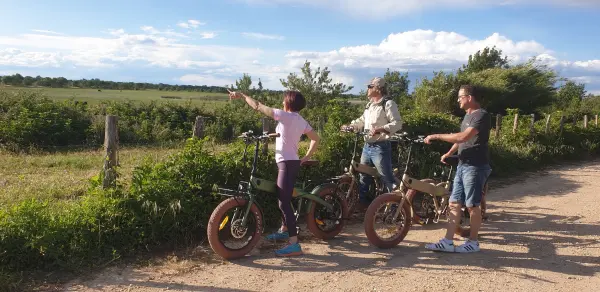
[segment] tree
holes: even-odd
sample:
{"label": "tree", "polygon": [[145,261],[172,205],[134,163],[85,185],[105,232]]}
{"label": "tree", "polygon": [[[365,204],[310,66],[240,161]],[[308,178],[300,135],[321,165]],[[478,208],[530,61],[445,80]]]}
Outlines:
{"label": "tree", "polygon": [[316,121],[317,116],[326,116],[326,108],[329,101],[339,97],[343,97],[343,94],[353,89],[353,86],[348,86],[342,83],[332,83],[332,79],[328,77],[330,72],[326,66],[322,71],[319,66],[314,72],[310,67],[310,62],[306,61],[301,69],[302,75],[300,76],[295,73],[290,73],[286,80],[280,79],[281,84],[286,88],[290,90],[297,90],[301,92],[305,98],[307,103],[306,118]]}
{"label": "tree", "polygon": [[398,105],[399,109],[404,110],[411,108],[413,102],[408,92],[409,88],[408,72],[402,74],[398,71],[392,71],[388,68],[384,76],[385,83],[388,90],[388,95],[393,98]]}
{"label": "tree", "polygon": [[482,51],[478,50],[474,55],[469,55],[468,63],[460,68],[458,73],[463,72],[467,73],[478,72],[486,69],[497,68],[509,68],[508,64],[508,60],[506,56],[503,59],[502,54],[502,50],[498,50],[495,46],[490,49],[489,47],[485,47]]}
{"label": "tree", "polygon": [[434,77],[430,80],[424,77],[417,85],[414,91],[415,105],[417,109],[427,112],[444,113],[457,113],[458,108],[456,100],[457,100],[457,93],[460,86],[458,79],[454,74],[441,72],[434,72]]}
{"label": "tree", "polygon": [[245,73],[244,72],[243,77],[236,81],[236,86],[237,90],[241,91],[247,94],[249,94],[249,93],[251,89],[252,81],[251,76]]}
{"label": "tree", "polygon": [[559,87],[554,105],[555,109],[570,113],[578,112],[582,110],[582,102],[586,94],[585,85],[580,83],[576,83],[572,81],[568,80],[566,83]]}

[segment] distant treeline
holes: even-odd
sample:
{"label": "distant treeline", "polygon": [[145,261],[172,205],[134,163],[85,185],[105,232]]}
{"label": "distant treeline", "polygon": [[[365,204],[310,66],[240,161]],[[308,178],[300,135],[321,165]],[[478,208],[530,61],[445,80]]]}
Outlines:
{"label": "distant treeline", "polygon": [[[229,87],[223,86],[193,85],[175,85],[160,83],[119,82],[102,80],[96,78],[92,79],[69,80],[63,77],[44,77],[38,76],[34,77],[28,76],[23,76],[19,73],[12,75],[0,76],[0,84],[18,87],[35,87],[58,88],[75,88],[98,89],[127,90],[148,90],[171,91],[206,92],[227,94],[227,88],[235,88],[233,84]],[[258,91],[268,93],[283,93],[283,90],[276,90],[264,89],[259,79],[258,88],[254,88],[254,92]],[[352,99],[359,98],[359,94],[343,93],[341,96]]]}
{"label": "distant treeline", "polygon": [[69,80],[63,77],[44,77],[38,76],[34,77],[28,76],[23,76],[17,73],[13,75],[1,76],[1,82],[5,85],[30,87],[34,86],[38,87],[61,88],[80,88],[103,89],[126,90],[146,90],[177,91],[191,91],[200,92],[227,93],[226,87],[222,86],[192,85],[174,85],[159,83],[120,82],[101,80],[96,78],[92,79]]}

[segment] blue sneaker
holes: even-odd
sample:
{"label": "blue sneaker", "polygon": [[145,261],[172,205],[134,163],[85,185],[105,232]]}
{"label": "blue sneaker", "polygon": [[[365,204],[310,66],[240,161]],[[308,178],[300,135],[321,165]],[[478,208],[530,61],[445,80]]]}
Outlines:
{"label": "blue sneaker", "polygon": [[303,254],[301,247],[298,242],[294,244],[289,244],[286,246],[280,249],[275,251],[276,255],[281,256],[298,256]]}
{"label": "blue sneaker", "polygon": [[276,232],[271,234],[267,236],[266,235],[266,239],[271,240],[285,240],[289,238],[289,234],[288,231],[280,232],[282,231],[278,231]]}

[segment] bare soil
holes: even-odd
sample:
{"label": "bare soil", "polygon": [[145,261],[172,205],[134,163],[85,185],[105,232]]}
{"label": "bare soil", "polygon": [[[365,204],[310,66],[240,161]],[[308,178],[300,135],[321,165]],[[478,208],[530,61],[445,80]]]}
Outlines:
{"label": "bare soil", "polygon": [[[588,163],[545,170],[515,182],[493,183],[488,196],[489,220],[484,223],[480,236],[481,253],[465,254],[432,252],[424,249],[424,243],[436,241],[443,236],[445,223],[413,226],[403,242],[395,248],[383,250],[370,246],[365,236],[361,221],[352,222],[339,237],[328,242],[314,240],[305,232],[301,238],[305,255],[292,258],[279,258],[274,255],[274,249],[283,243],[265,242],[248,257],[231,262],[222,261],[205,245],[199,246],[185,258],[167,257],[151,265],[111,267],[92,277],[73,281],[63,287],[63,291],[326,291],[576,291],[599,291],[600,282],[600,160]],[[455,243],[460,244],[461,238],[455,238]]]}

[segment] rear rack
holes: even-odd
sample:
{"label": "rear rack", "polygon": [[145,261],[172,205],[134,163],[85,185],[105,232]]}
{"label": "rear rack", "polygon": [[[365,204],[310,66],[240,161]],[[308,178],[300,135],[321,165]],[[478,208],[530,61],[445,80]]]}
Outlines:
{"label": "rear rack", "polygon": [[220,195],[232,197],[236,196],[245,195],[247,194],[249,187],[249,182],[244,181],[240,181],[238,185],[238,186],[237,190],[219,187],[218,186],[217,191]]}
{"label": "rear rack", "polygon": [[225,188],[220,188],[219,186],[218,191],[218,193],[219,195],[231,197],[238,196],[240,195],[240,192],[237,190],[233,190]]}

